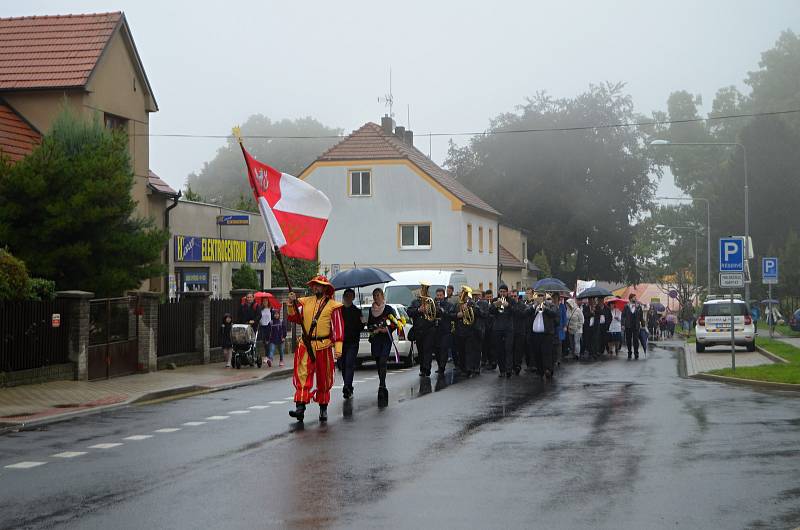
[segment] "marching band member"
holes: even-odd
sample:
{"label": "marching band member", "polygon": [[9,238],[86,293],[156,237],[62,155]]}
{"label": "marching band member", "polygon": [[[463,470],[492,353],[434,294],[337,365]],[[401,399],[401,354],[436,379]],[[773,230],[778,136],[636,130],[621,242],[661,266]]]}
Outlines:
{"label": "marching band member", "polygon": [[510,378],[512,373],[513,365],[513,322],[511,312],[514,302],[508,298],[508,289],[505,284],[501,284],[498,291],[498,297],[492,301],[490,309],[490,314],[494,316],[492,338],[492,349],[495,355],[499,369],[499,376]]}
{"label": "marching band member", "polygon": [[440,376],[444,374],[453,340],[453,333],[456,308],[445,298],[445,290],[442,288],[437,288],[435,295],[436,316],[434,321],[435,335],[433,350],[437,361],[437,372]]}
{"label": "marching band member", "polygon": [[480,374],[480,366],[481,326],[488,310],[488,304],[478,304],[472,298],[472,289],[463,285],[459,300],[456,316],[455,327],[455,348],[459,355],[460,364],[459,368],[466,377],[476,376]]}
{"label": "marching band member", "polygon": [[419,295],[411,304],[407,311],[409,315],[413,320],[412,334],[419,353],[420,363],[420,377],[429,377],[430,375],[433,347],[435,336],[434,321],[436,317],[436,310],[434,300],[427,294],[430,284],[426,282],[421,282]]}
{"label": "marching band member", "polygon": [[[484,332],[482,344],[482,366],[493,372],[496,367],[496,362],[493,350],[492,351],[494,317],[490,311],[484,322]],[[483,292],[483,300],[486,305],[487,310],[490,310],[493,297],[493,293],[490,289]]]}
{"label": "marching band member", "polygon": [[545,297],[545,293],[536,293],[535,302],[528,310],[533,312],[532,337],[532,348],[537,371],[545,381],[551,381],[554,368],[553,347],[557,329],[556,328],[559,318],[557,309],[552,302],[552,298],[549,294]]}

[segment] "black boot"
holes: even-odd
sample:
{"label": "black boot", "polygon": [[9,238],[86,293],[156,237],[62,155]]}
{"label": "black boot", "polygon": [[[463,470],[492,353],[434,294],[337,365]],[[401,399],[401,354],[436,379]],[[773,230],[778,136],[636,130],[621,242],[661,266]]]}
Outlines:
{"label": "black boot", "polygon": [[389,397],[388,396],[388,389],[385,387],[381,386],[378,390],[378,402],[382,404],[388,404]]}
{"label": "black boot", "polygon": [[323,423],[327,421],[328,417],[327,412],[327,404],[320,404],[319,421]]}
{"label": "black boot", "polygon": [[294,418],[299,422],[302,422],[304,418],[304,413],[306,407],[304,403],[300,402],[296,402],[296,409],[292,411],[289,411],[289,415]]}

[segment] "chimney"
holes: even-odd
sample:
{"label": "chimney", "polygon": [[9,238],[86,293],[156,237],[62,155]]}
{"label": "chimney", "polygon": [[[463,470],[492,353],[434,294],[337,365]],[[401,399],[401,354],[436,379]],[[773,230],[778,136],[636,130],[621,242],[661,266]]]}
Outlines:
{"label": "chimney", "polygon": [[409,145],[413,147],[414,144],[413,139],[413,132],[410,130],[406,130],[405,133],[405,142]]}
{"label": "chimney", "polygon": [[405,140],[405,127],[403,126],[398,126],[400,125],[396,126],[394,132],[396,137],[402,141],[404,142]]}
{"label": "chimney", "polygon": [[391,135],[393,133],[394,125],[394,120],[386,114],[381,119],[381,127],[384,133]]}

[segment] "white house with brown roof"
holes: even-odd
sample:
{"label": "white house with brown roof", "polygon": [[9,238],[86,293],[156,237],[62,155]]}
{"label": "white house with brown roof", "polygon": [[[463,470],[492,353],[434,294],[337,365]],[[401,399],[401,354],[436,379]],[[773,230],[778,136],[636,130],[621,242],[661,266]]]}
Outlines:
{"label": "white house with brown roof", "polygon": [[497,281],[499,212],[469,190],[451,174],[441,168],[413,146],[413,134],[384,116],[381,125],[367,123],[324,153],[302,172],[300,177],[325,193],[333,203],[333,211],[319,248],[321,268],[331,273],[357,265],[378,267],[390,271],[427,269],[464,271],[472,288],[494,289]]}

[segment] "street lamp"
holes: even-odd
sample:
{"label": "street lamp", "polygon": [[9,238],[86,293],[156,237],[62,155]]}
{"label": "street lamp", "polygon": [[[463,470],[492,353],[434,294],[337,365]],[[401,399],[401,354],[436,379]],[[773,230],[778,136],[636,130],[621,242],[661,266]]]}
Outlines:
{"label": "street lamp", "polygon": [[[654,147],[663,146],[661,147],[682,146],[718,146],[737,147],[742,149],[744,165],[744,187],[745,209],[745,260],[749,260],[752,256],[749,256],[750,239],[749,234],[749,196],[748,173],[748,167],[746,149],[743,144],[736,142],[672,142],[665,140],[657,139],[651,141],[649,145]],[[749,281],[745,283],[745,299],[749,308],[750,292],[750,285]],[[749,270],[749,261],[748,263],[748,272]]]}
{"label": "street lamp", "polygon": [[711,273],[711,239],[710,216],[710,203],[708,199],[699,197],[667,197],[660,196],[655,198],[655,199],[699,201],[704,201],[707,208],[707,228],[706,226],[707,234],[707,295],[710,295],[712,290]]}

